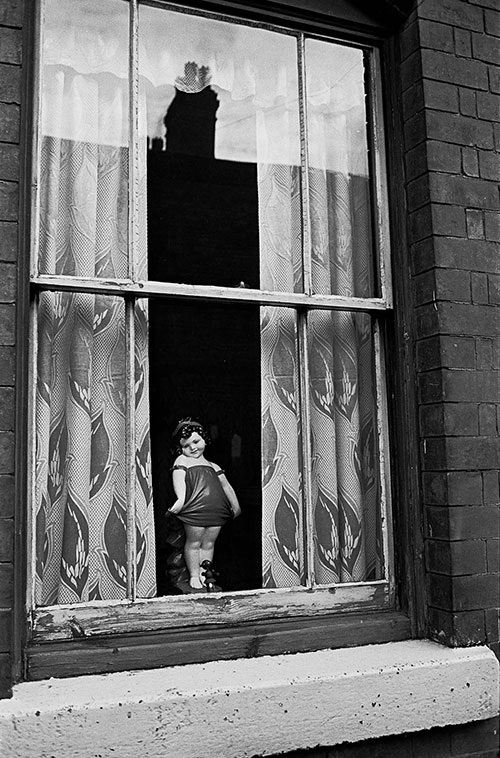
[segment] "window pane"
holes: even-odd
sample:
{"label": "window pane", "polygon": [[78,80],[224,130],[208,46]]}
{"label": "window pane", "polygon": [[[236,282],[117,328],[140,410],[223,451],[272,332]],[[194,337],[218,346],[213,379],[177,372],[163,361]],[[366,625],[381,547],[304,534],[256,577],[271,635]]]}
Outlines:
{"label": "window pane", "polygon": [[[123,299],[86,294],[40,293],[38,314],[38,352],[36,404],[36,603],[41,605],[124,598],[126,593],[126,530],[127,496],[125,445],[126,436],[125,319]],[[147,597],[154,594],[154,533],[150,502],[138,492],[136,532],[138,551],[138,595]],[[138,338],[136,351],[137,407],[138,430],[149,427],[149,416],[141,399],[140,379],[145,358],[142,341]],[[144,444],[144,434],[138,434],[138,482]]]}
{"label": "window pane", "polygon": [[123,277],[127,276],[128,175],[128,5],[120,0],[45,0],[41,78],[41,108],[42,130],[40,141],[41,160],[39,181],[40,193],[39,267],[41,273],[97,277]]}
{"label": "window pane", "polygon": [[374,297],[373,250],[370,201],[370,193],[363,52],[356,49],[315,40],[306,40],[307,107],[312,249],[312,284],[315,293],[363,297]]}
{"label": "window pane", "polygon": [[166,11],[160,8],[140,6],[140,48],[141,100],[144,111],[141,127],[147,134],[149,274],[151,279],[205,285],[240,286],[287,291],[301,291],[301,231],[299,171],[300,155],[296,38],[251,27]]}
{"label": "window pane", "polygon": [[166,510],[175,503],[171,468],[177,455],[173,448],[172,434],[180,419],[194,417],[204,424],[212,440],[205,452],[206,458],[223,468],[242,508],[242,515],[224,525],[215,543],[214,563],[220,573],[217,584],[225,591],[260,587],[262,583],[261,558],[261,522],[262,516],[261,459],[260,321],[258,307],[163,301],[150,302],[150,382],[153,491],[156,515],[158,556],[158,594],[170,594],[185,591],[189,576],[183,560],[185,537],[182,520],[172,516],[165,518]]}
{"label": "window pane", "polygon": [[310,313],[310,352],[312,473],[316,583],[320,584],[368,581],[382,578],[380,506],[380,475],[378,463],[378,439],[376,413],[376,392],[373,337],[371,316],[361,313],[330,312],[317,311]]}

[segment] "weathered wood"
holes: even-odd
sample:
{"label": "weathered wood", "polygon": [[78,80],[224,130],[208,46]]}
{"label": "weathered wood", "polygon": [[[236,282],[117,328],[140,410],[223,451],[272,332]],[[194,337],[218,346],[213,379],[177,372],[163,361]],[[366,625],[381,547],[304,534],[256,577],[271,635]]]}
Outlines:
{"label": "weathered wood", "polygon": [[348,615],[313,619],[276,620],[221,628],[211,626],[167,631],[163,633],[105,637],[99,639],[79,640],[30,646],[27,654],[29,679],[42,679],[50,676],[61,677],[72,675],[151,668],[228,659],[301,652],[330,648],[337,648],[410,639],[410,622],[404,614],[399,612],[383,612],[367,616]]}
{"label": "weathered wood", "polygon": [[172,628],[192,627],[198,624],[232,625],[244,622],[284,618],[319,617],[335,612],[342,613],[365,610],[388,609],[389,591],[387,582],[380,581],[367,584],[347,584],[313,589],[299,588],[276,590],[259,590],[247,592],[170,596],[147,600],[138,599],[133,603],[126,601],[97,601],[93,603],[39,608],[33,612],[33,642],[101,636],[102,634],[149,632]]}
{"label": "weathered wood", "polygon": [[172,297],[202,300],[232,301],[284,307],[370,312],[375,311],[385,311],[389,305],[381,298],[364,298],[317,294],[309,295],[298,293],[183,284],[177,283],[149,281],[134,281],[126,279],[105,279],[61,276],[44,274],[32,277],[32,285],[41,290],[80,292],[121,296],[127,295],[150,298],[157,297]]}

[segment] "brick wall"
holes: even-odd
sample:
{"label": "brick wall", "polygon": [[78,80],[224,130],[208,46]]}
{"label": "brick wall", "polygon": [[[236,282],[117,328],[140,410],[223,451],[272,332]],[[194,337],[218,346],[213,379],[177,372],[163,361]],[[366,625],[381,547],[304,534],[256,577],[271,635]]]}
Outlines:
{"label": "brick wall", "polygon": [[15,314],[18,203],[21,80],[22,21],[23,9],[22,0],[3,0],[0,4],[0,695],[10,687],[11,612],[13,565],[14,457],[14,422]]}
{"label": "brick wall", "polygon": [[498,654],[499,521],[500,409],[499,359],[500,221],[499,209],[500,148],[500,14],[497,0],[422,0],[401,36],[401,44],[409,235],[417,329],[417,356],[423,495],[425,507],[429,626],[431,636],[453,646],[487,642]]}

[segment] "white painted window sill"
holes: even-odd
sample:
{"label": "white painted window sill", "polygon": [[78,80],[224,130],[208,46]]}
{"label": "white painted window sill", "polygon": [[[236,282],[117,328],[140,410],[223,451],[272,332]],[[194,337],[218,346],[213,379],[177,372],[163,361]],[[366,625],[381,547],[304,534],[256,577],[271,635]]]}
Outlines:
{"label": "white painted window sill", "polygon": [[337,650],[331,650],[130,672],[23,683],[15,687],[12,699],[0,701],[0,751],[3,757],[104,758],[150,758],[170,755],[182,758],[235,758],[268,755],[321,745],[326,746],[489,718],[499,712],[498,662],[492,652],[485,647],[449,649],[428,641],[409,641]]}

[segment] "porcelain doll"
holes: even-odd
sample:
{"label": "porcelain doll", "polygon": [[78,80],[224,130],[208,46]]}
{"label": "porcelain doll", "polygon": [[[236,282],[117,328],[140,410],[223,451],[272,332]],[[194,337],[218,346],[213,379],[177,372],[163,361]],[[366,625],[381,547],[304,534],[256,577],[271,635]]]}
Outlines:
{"label": "porcelain doll", "polygon": [[177,500],[169,509],[169,513],[176,515],[183,523],[185,531],[184,557],[189,574],[189,586],[195,590],[213,588],[213,584],[203,583],[203,577],[208,570],[211,578],[215,543],[222,527],[226,522],[240,515],[241,511],[235,491],[229,483],[223,470],[216,464],[205,458],[205,449],[210,440],[209,434],[201,424],[187,417],[179,422],[172,436],[175,451],[177,455],[172,470],[173,486]]}

